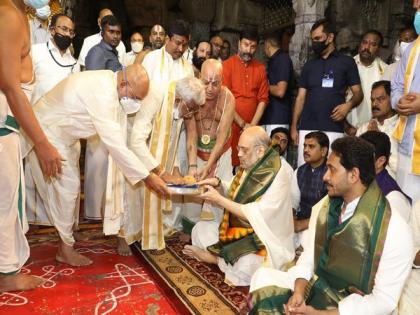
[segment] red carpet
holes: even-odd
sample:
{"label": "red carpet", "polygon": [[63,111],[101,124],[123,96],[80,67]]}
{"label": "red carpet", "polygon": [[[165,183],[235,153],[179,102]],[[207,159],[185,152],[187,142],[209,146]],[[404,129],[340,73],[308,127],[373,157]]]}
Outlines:
{"label": "red carpet", "polygon": [[54,260],[57,242],[49,236],[31,237],[31,257],[21,272],[39,276],[46,280],[42,287],[31,291],[0,294],[0,314],[24,315],[29,314],[134,314],[180,314],[172,306],[170,301],[160,292],[158,287],[151,279],[150,275],[138,261],[133,256],[123,257],[116,254],[112,239],[100,238],[95,240],[79,243],[76,247],[80,253],[84,254],[94,261],[93,265],[85,267],[72,267],[59,263]]}

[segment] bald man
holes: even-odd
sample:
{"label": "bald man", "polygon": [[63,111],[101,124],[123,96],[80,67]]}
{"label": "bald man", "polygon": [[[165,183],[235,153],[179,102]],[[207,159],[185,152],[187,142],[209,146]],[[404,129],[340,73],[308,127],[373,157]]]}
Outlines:
{"label": "bald man", "polygon": [[[205,87],[206,97],[206,102],[194,116],[193,119],[184,119],[185,126],[186,126],[189,174],[200,179],[217,176],[222,179],[228,181],[232,178],[232,173],[230,139],[231,135],[230,130],[235,111],[235,100],[233,94],[224,86],[222,86],[223,74],[222,62],[214,59],[209,59],[203,63],[200,77]],[[204,219],[220,221],[223,214],[223,209],[211,205],[193,197],[184,197],[183,215],[196,223],[200,217]]]}
{"label": "bald man", "polygon": [[[103,17],[110,15],[114,15],[112,11],[108,8],[100,9],[99,15],[97,21],[100,32],[92,35],[85,38],[79,55],[78,62],[83,70],[85,67],[85,60],[88,53],[92,47],[100,43],[102,39],[101,30],[101,22]],[[118,53],[118,58],[121,64],[123,60],[126,53],[126,49],[123,41],[120,41],[116,49]]]}
{"label": "bald man", "polygon": [[263,262],[265,266],[275,266],[274,268],[281,269],[294,258],[293,231],[293,223],[290,186],[289,178],[285,168],[281,166],[281,161],[276,149],[270,146],[270,139],[262,127],[256,126],[248,128],[242,132],[238,144],[240,164],[240,170],[229,185],[217,178],[212,178],[201,181],[199,185],[204,185],[205,192],[198,197],[204,200],[218,205],[225,210],[222,223],[199,221],[192,230],[192,245],[186,245],[182,252],[204,262],[217,265],[225,274],[225,283],[237,286],[249,286],[252,275]]}
{"label": "bald man", "polygon": [[[80,139],[98,135],[109,151],[109,159],[106,197],[105,218],[114,218],[123,212],[123,187],[124,179],[122,173],[132,185],[144,179],[146,184],[158,193],[163,194],[167,193],[165,184],[157,175],[150,173],[136,155],[126,147],[126,115],[134,113],[140,108],[140,100],[144,98],[149,88],[149,81],[144,68],[139,65],[132,65],[117,73],[107,70],[91,71],[74,74],[62,81],[36,103],[34,109],[36,115],[48,138],[58,149],[60,153],[65,159],[62,177],[52,181],[46,181],[40,171],[35,153],[30,152],[26,159],[31,168],[35,183],[51,221],[59,232],[60,242],[56,257],[58,261],[74,266],[90,265],[92,261],[87,257],[76,252],[73,247],[74,241],[72,230],[74,223],[74,212],[78,195],[80,191],[80,173],[79,169]],[[104,225],[104,234],[118,234],[120,227],[119,221],[112,225]]]}
{"label": "bald man", "polygon": [[156,24],[151,29],[149,40],[151,44],[152,48],[152,50],[160,49],[165,43],[166,32],[164,28],[160,25]]}

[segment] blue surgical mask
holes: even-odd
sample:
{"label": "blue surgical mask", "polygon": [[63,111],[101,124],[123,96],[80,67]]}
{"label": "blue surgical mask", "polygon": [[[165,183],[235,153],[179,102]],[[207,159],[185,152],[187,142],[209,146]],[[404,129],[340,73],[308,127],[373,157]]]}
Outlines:
{"label": "blue surgical mask", "polygon": [[49,4],[49,0],[24,0],[25,5],[32,7],[32,8],[37,9],[41,8]]}
{"label": "blue surgical mask", "polygon": [[43,21],[47,20],[51,13],[50,6],[48,5],[41,8],[37,9],[35,15],[40,19]]}
{"label": "blue surgical mask", "polygon": [[416,30],[416,32],[419,36],[420,32],[420,13],[418,10],[415,15],[414,22],[414,27]]}

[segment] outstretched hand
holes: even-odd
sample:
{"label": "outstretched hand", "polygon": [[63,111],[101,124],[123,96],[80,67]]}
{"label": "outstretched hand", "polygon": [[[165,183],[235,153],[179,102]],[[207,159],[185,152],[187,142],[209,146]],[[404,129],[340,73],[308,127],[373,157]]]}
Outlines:
{"label": "outstretched hand", "polygon": [[201,194],[198,197],[206,201],[212,202],[214,203],[218,203],[218,200],[222,197],[220,194],[213,186],[209,185],[204,185],[205,191]]}
{"label": "outstretched hand", "polygon": [[169,195],[169,191],[167,187],[166,188],[166,184],[160,177],[153,173],[150,173],[144,180],[147,186],[157,193],[163,196],[165,196]]}
{"label": "outstretched hand", "polygon": [[62,161],[66,161],[59,153],[55,147],[45,138],[44,140],[35,145],[34,150],[36,154],[41,167],[42,172],[46,178],[57,177],[62,173]]}

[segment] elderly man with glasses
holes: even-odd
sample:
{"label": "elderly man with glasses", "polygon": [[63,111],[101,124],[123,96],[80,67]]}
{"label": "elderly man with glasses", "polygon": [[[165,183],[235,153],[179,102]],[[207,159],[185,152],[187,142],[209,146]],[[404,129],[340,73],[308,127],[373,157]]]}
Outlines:
{"label": "elderly man with glasses", "polygon": [[281,269],[294,258],[293,233],[293,224],[290,185],[289,178],[276,149],[270,146],[270,139],[262,127],[254,126],[244,130],[240,136],[237,149],[240,162],[240,169],[229,185],[218,178],[206,179],[198,183],[205,186],[206,191],[198,197],[224,208],[224,215],[221,223],[199,221],[192,230],[192,245],[185,246],[184,253],[204,262],[217,265],[225,274],[225,282],[237,286],[249,286],[253,274],[262,264],[277,269]]}

